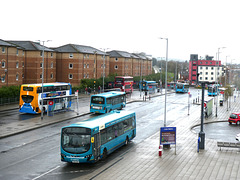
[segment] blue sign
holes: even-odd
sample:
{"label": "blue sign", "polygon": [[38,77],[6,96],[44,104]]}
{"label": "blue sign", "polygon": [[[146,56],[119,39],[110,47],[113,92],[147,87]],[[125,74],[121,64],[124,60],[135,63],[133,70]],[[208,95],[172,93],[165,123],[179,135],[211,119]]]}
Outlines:
{"label": "blue sign", "polygon": [[160,130],[160,143],[161,145],[165,145],[176,144],[176,127],[161,127]]}

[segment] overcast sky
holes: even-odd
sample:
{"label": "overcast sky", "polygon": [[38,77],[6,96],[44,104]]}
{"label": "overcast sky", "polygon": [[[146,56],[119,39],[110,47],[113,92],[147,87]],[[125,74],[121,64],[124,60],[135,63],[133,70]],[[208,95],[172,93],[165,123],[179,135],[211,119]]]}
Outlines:
{"label": "overcast sky", "polygon": [[240,0],[137,0],[5,0],[0,3],[1,8],[0,12],[1,18],[0,39],[7,40],[53,40],[44,44],[48,47],[58,47],[69,43],[83,45],[91,46],[98,49],[103,48],[110,48],[107,50],[119,50],[131,52],[144,52],[155,57],[166,57],[166,40],[159,39],[159,37],[168,38],[168,57],[178,59],[189,60],[191,54],[198,54],[203,57],[208,55],[216,57],[219,47],[227,47],[224,49],[220,49],[220,58],[225,65],[226,56],[229,56],[227,61],[240,62]]}

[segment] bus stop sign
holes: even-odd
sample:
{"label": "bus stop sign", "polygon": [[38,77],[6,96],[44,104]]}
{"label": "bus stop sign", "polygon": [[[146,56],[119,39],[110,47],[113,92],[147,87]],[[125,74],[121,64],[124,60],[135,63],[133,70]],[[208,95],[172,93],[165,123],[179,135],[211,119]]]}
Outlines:
{"label": "bus stop sign", "polygon": [[51,105],[53,105],[53,101],[49,101],[49,105],[53,106]]}

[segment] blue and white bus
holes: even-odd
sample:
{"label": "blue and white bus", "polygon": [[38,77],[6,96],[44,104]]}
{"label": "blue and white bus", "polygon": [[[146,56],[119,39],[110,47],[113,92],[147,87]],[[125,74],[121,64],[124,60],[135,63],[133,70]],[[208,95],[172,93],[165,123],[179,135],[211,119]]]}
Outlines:
{"label": "blue and white bus", "polygon": [[126,94],[125,92],[115,91],[111,91],[105,93],[93,95],[91,96],[90,107],[90,112],[95,113],[101,113],[101,114],[110,112],[111,111],[117,109],[121,109],[125,107],[126,105]]}
{"label": "blue and white bus", "polygon": [[140,90],[143,91],[149,91],[150,93],[154,93],[158,85],[159,84],[155,82],[157,81],[148,81],[142,80],[144,81],[140,81],[139,86]]}
{"label": "blue and white bus", "polygon": [[189,90],[189,84],[187,83],[177,83],[176,86],[176,93],[187,93]]}
{"label": "blue and white bus", "polygon": [[61,161],[73,163],[93,163],[101,159],[105,159],[110,153],[124,145],[127,145],[129,141],[133,139],[136,135],[136,117],[135,112],[123,111],[112,111],[112,112],[92,118],[91,119],[76,123],[62,128],[61,133]]}
{"label": "blue and white bus", "polygon": [[217,96],[218,92],[218,86],[215,84],[211,84],[213,85],[209,85],[208,88],[208,96]]}
{"label": "blue and white bus", "polygon": [[[42,92],[42,84],[25,84],[21,85],[20,93],[19,106],[19,112],[23,113],[38,114],[42,112],[40,111],[46,112],[48,108],[48,106],[47,101],[52,99],[54,110],[58,110],[67,108],[71,107],[71,101],[72,91],[72,87],[70,83],[54,82],[56,83],[44,83],[43,86],[43,95]],[[43,106],[42,103],[42,96],[43,98]]]}

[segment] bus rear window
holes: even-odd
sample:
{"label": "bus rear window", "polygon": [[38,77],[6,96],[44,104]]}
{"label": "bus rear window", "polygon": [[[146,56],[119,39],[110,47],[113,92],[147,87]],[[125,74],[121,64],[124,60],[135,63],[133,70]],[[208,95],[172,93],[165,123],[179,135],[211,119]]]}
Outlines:
{"label": "bus rear window", "polygon": [[123,78],[117,78],[116,77],[115,82],[119,82],[122,83],[123,82]]}
{"label": "bus rear window", "polygon": [[33,91],[33,87],[29,87],[25,86],[23,87],[23,91]]}
{"label": "bus rear window", "polygon": [[92,97],[91,99],[91,103],[98,104],[104,104],[104,98],[102,97]]}
{"label": "bus rear window", "polygon": [[31,103],[34,97],[29,95],[22,95],[22,100],[26,103]]}

